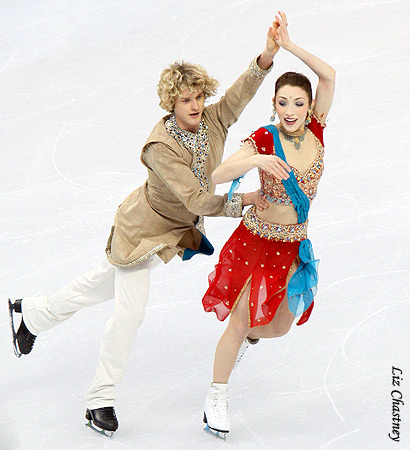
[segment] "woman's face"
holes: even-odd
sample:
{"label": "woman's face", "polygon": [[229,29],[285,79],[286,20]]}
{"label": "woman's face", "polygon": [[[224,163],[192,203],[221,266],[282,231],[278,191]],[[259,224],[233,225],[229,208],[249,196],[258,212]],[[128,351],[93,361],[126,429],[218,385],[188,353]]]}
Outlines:
{"label": "woman's face", "polygon": [[309,100],[308,95],[304,89],[296,86],[284,85],[278,90],[274,99],[274,103],[280,122],[287,132],[294,132],[303,128],[309,107]]}

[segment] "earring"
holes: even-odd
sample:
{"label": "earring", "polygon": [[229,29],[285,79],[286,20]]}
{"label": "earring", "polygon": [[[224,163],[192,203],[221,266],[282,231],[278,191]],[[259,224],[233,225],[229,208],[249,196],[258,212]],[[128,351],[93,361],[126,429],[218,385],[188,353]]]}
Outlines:
{"label": "earring", "polygon": [[307,115],[306,119],[305,120],[305,125],[306,127],[309,123],[310,124],[313,111],[312,109],[309,109]]}
{"label": "earring", "polygon": [[273,105],[272,114],[270,120],[272,122],[276,121],[275,120],[276,114],[276,110],[274,106]]}

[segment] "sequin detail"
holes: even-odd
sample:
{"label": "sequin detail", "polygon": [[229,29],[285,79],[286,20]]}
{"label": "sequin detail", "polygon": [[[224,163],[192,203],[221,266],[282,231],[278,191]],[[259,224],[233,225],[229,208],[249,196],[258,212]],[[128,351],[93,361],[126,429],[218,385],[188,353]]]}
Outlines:
{"label": "sequin detail", "polygon": [[201,186],[204,190],[209,191],[209,183],[205,171],[205,162],[210,150],[208,128],[205,122],[202,119],[199,125],[198,134],[183,130],[178,126],[174,114],[165,123],[165,127],[169,135],[175,138],[177,142],[188,150],[193,153],[194,159],[191,169],[197,178]]}
{"label": "sequin detail", "polygon": [[[305,173],[301,173],[298,169],[292,167],[294,173],[298,184],[302,190],[311,201],[316,197],[318,185],[324,170],[324,148],[317,137],[309,130],[312,134],[317,146],[317,155],[311,165]],[[273,203],[283,205],[292,205],[292,201],[286,192],[285,188],[280,180],[276,179],[273,175],[266,171],[259,169],[259,175],[262,189],[261,190],[261,194],[266,197],[267,200]],[[267,152],[264,147],[259,149],[255,141],[256,133],[253,133],[249,139],[258,153],[265,154],[274,154],[274,150],[270,149]]]}
{"label": "sequin detail", "polygon": [[227,200],[224,205],[224,214],[226,217],[230,217],[237,218],[242,216],[243,204],[243,194],[239,193],[233,193],[231,201]]}
{"label": "sequin detail", "polygon": [[[199,125],[198,133],[194,133],[187,131],[181,129],[176,122],[175,115],[172,115],[165,123],[166,130],[169,135],[176,139],[177,142],[193,154],[193,161],[191,169],[198,180],[200,185],[204,191],[209,192],[209,182],[205,170],[205,163],[210,150],[208,126],[202,119]],[[224,209],[225,216],[232,217],[241,217],[242,213],[243,194],[234,194],[233,198],[229,201],[225,202]],[[195,226],[202,234],[206,235],[203,216],[199,216],[198,220]]]}
{"label": "sequin detail", "polygon": [[112,258],[111,251],[111,245],[115,227],[113,226],[107,243],[106,250],[106,254],[108,261],[116,267],[127,268],[135,266],[144,261],[161,250],[166,247],[166,244],[160,244],[156,246],[145,254],[139,258],[128,263],[119,263],[115,262]]}
{"label": "sequin detail", "polygon": [[327,125],[324,119],[324,114],[318,115],[314,112],[313,112],[312,116],[317,120],[324,130],[324,127],[325,129]]}
{"label": "sequin detail", "polygon": [[253,58],[249,66],[249,70],[250,72],[251,78],[256,79],[264,79],[268,73],[272,70],[274,64],[272,63],[270,67],[266,70],[261,69],[258,65],[257,61],[259,57],[258,55],[257,57]]}
{"label": "sequin detail", "polygon": [[[205,122],[202,119],[199,125],[198,133],[194,133],[180,129],[176,121],[174,114],[165,123],[165,127],[168,134],[177,140],[178,143],[193,154],[193,163],[191,169],[198,180],[202,188],[207,192],[209,191],[209,182],[205,172],[205,163],[210,150],[208,128]],[[195,226],[199,231],[205,235],[204,220],[203,216],[200,216]]]}
{"label": "sequin detail", "polygon": [[242,221],[245,227],[254,234],[266,239],[284,242],[294,242],[303,240],[307,238],[307,229],[308,221],[298,224],[282,225],[266,221],[258,217],[255,206],[252,206],[245,214]]}

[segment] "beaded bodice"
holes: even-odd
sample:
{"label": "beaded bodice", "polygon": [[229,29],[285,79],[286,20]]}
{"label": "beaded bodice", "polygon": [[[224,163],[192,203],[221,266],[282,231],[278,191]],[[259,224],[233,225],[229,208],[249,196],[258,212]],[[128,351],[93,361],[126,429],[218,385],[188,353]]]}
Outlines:
{"label": "beaded bodice", "polygon": [[[318,184],[322,175],[324,168],[323,124],[312,115],[312,121],[306,128],[312,133],[317,146],[317,153],[316,157],[306,172],[302,173],[296,168],[291,166],[299,186],[311,201],[316,196]],[[291,205],[292,202],[285,189],[282,182],[266,171],[259,169],[259,173],[261,185],[261,192],[266,198],[270,202],[283,205]],[[261,154],[274,155],[275,151],[273,144],[273,135],[264,128],[260,128],[248,138],[254,145],[256,151]]]}

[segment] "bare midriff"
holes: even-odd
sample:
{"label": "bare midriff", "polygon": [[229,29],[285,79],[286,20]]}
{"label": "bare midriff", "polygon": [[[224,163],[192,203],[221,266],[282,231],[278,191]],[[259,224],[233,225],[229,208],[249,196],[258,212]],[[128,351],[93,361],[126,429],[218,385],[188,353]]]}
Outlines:
{"label": "bare midriff", "polygon": [[298,218],[297,213],[293,205],[282,205],[270,203],[268,209],[261,211],[257,210],[257,215],[262,219],[274,223],[287,225],[294,224],[298,222]]}

